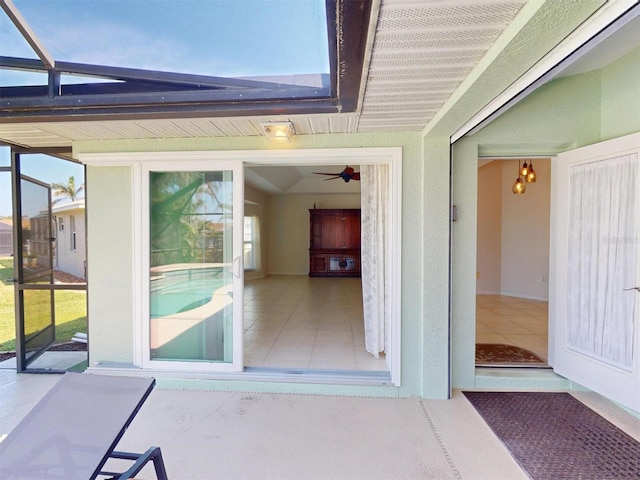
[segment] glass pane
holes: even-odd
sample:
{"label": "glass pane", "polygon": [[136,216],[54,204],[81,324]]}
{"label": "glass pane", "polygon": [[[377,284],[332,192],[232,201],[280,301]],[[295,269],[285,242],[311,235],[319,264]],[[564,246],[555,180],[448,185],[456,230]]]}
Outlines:
{"label": "glass pane", "polygon": [[51,243],[53,263],[57,280],[65,283],[83,281],[86,277],[85,222],[85,198],[84,165],[43,154],[20,154],[20,161],[21,173],[45,183],[51,186],[52,206],[52,235],[56,240]]}
{"label": "glass pane", "polygon": [[10,172],[0,171],[0,258],[6,257],[10,257],[13,251],[13,229],[11,195],[11,176]]}
{"label": "glass pane", "polygon": [[341,269],[342,257],[330,257],[329,264],[329,270],[332,271],[340,271]]}
{"label": "glass pane", "polygon": [[51,268],[51,245],[50,236],[51,220],[48,209],[49,205],[49,189],[22,178],[21,182],[22,234],[22,261],[25,274],[29,274],[49,269]]}
{"label": "glass pane", "polygon": [[152,172],[150,179],[150,230],[151,234],[150,283],[150,336],[151,358],[155,360],[167,360],[232,362],[232,322],[233,316],[232,229],[233,225],[232,204],[232,171],[216,172]]}
{"label": "glass pane", "polygon": [[[53,295],[51,290],[28,290],[22,290],[23,302],[24,328],[24,345],[25,359],[29,359],[33,354],[54,341],[55,332],[53,326],[52,309]],[[48,280],[41,279],[32,283],[49,284]]]}
{"label": "glass pane", "polygon": [[52,186],[52,193],[53,197],[52,202],[55,206],[59,206],[84,199],[84,165],[44,154],[20,154],[20,165],[21,173],[28,176],[39,180]]}
{"label": "glass pane", "polygon": [[244,258],[244,270],[250,270],[255,269],[254,241],[254,217],[246,216],[244,219],[243,258]]}
{"label": "glass pane", "polygon": [[356,269],[356,261],[354,258],[346,257],[344,263],[346,272],[347,271],[355,271]]}

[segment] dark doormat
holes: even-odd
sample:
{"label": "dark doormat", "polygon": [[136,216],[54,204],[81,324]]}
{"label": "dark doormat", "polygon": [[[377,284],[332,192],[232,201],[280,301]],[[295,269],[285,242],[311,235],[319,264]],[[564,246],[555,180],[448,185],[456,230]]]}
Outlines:
{"label": "dark doormat", "polygon": [[558,480],[562,479],[603,480],[640,479],[640,443],[567,393],[527,392],[463,392],[494,432],[502,441],[515,459],[533,480]]}
{"label": "dark doormat", "polygon": [[537,366],[546,365],[546,361],[534,353],[526,349],[512,345],[500,344],[488,344],[480,343],[476,345],[475,361],[477,365],[516,365],[521,364],[530,365],[532,364]]}

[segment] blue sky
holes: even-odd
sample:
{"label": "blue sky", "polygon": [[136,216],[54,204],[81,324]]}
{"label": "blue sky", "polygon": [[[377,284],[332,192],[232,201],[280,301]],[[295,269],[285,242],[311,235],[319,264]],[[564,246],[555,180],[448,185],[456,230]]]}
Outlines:
{"label": "blue sky", "polygon": [[[324,0],[33,0],[13,0],[15,4],[50,53],[56,60],[228,77],[325,73],[329,72]],[[0,55],[37,58],[4,15],[0,14]]]}

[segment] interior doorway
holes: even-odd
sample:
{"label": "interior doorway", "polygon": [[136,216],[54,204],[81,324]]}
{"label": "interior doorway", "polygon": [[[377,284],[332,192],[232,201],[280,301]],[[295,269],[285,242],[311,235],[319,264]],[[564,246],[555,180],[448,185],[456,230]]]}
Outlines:
{"label": "interior doorway", "polygon": [[[357,174],[358,178],[343,179],[339,174],[346,167],[338,165],[299,164],[295,165],[247,166],[245,193],[245,215],[249,214],[255,219],[248,225],[259,227],[254,231],[260,241],[251,244],[250,249],[257,253],[258,262],[249,262],[250,268],[245,265],[244,347],[246,369],[270,369],[290,371],[373,372],[389,372],[384,352],[377,358],[365,350],[365,340],[362,283],[360,276],[310,276],[310,210],[327,211],[338,209],[360,210],[361,204],[359,165],[349,165]],[[277,178],[281,180],[277,188],[264,187],[266,179]],[[335,171],[336,176],[323,175]]]}
{"label": "interior doorway", "polygon": [[[503,367],[546,367],[549,358],[548,351],[549,247],[551,168],[549,158],[520,158],[480,159],[478,165],[476,303],[476,366]],[[532,165],[535,170],[535,182],[526,182],[522,170],[525,166],[530,169]],[[519,178],[524,185],[524,192],[515,194],[514,187]]]}

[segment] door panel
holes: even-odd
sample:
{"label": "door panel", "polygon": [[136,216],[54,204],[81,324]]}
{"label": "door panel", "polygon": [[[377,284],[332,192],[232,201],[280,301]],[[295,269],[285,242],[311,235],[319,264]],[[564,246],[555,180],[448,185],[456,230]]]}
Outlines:
{"label": "door panel", "polygon": [[160,368],[210,371],[242,369],[242,262],[244,218],[242,208],[242,172],[236,167],[204,170],[200,169],[190,170],[183,164],[180,171],[166,170],[148,170],[149,209],[149,241],[150,251],[148,293],[148,347],[145,363]]}
{"label": "door panel", "polygon": [[551,364],[556,372],[625,406],[640,412],[640,293],[633,288],[640,285],[640,133],[560,154],[554,164],[552,201],[555,206],[551,252],[555,271],[550,306],[554,328]]}
{"label": "door panel", "polygon": [[55,337],[53,298],[53,291],[49,290],[34,290],[29,288],[39,285],[50,285],[49,280],[45,278],[34,281],[30,281],[22,285],[21,298],[21,302],[23,307],[22,328],[22,349],[24,356],[25,367],[41,353],[54,343]]}
{"label": "door panel", "polygon": [[[48,349],[55,341],[54,295],[51,286],[53,282],[51,193],[48,185],[20,174],[16,190],[17,199],[14,203],[15,207],[14,218],[21,218],[21,223],[16,230],[17,250],[16,316],[17,320],[16,339],[17,371],[25,371],[29,364]],[[19,162],[17,158],[15,171],[19,174]]]}

